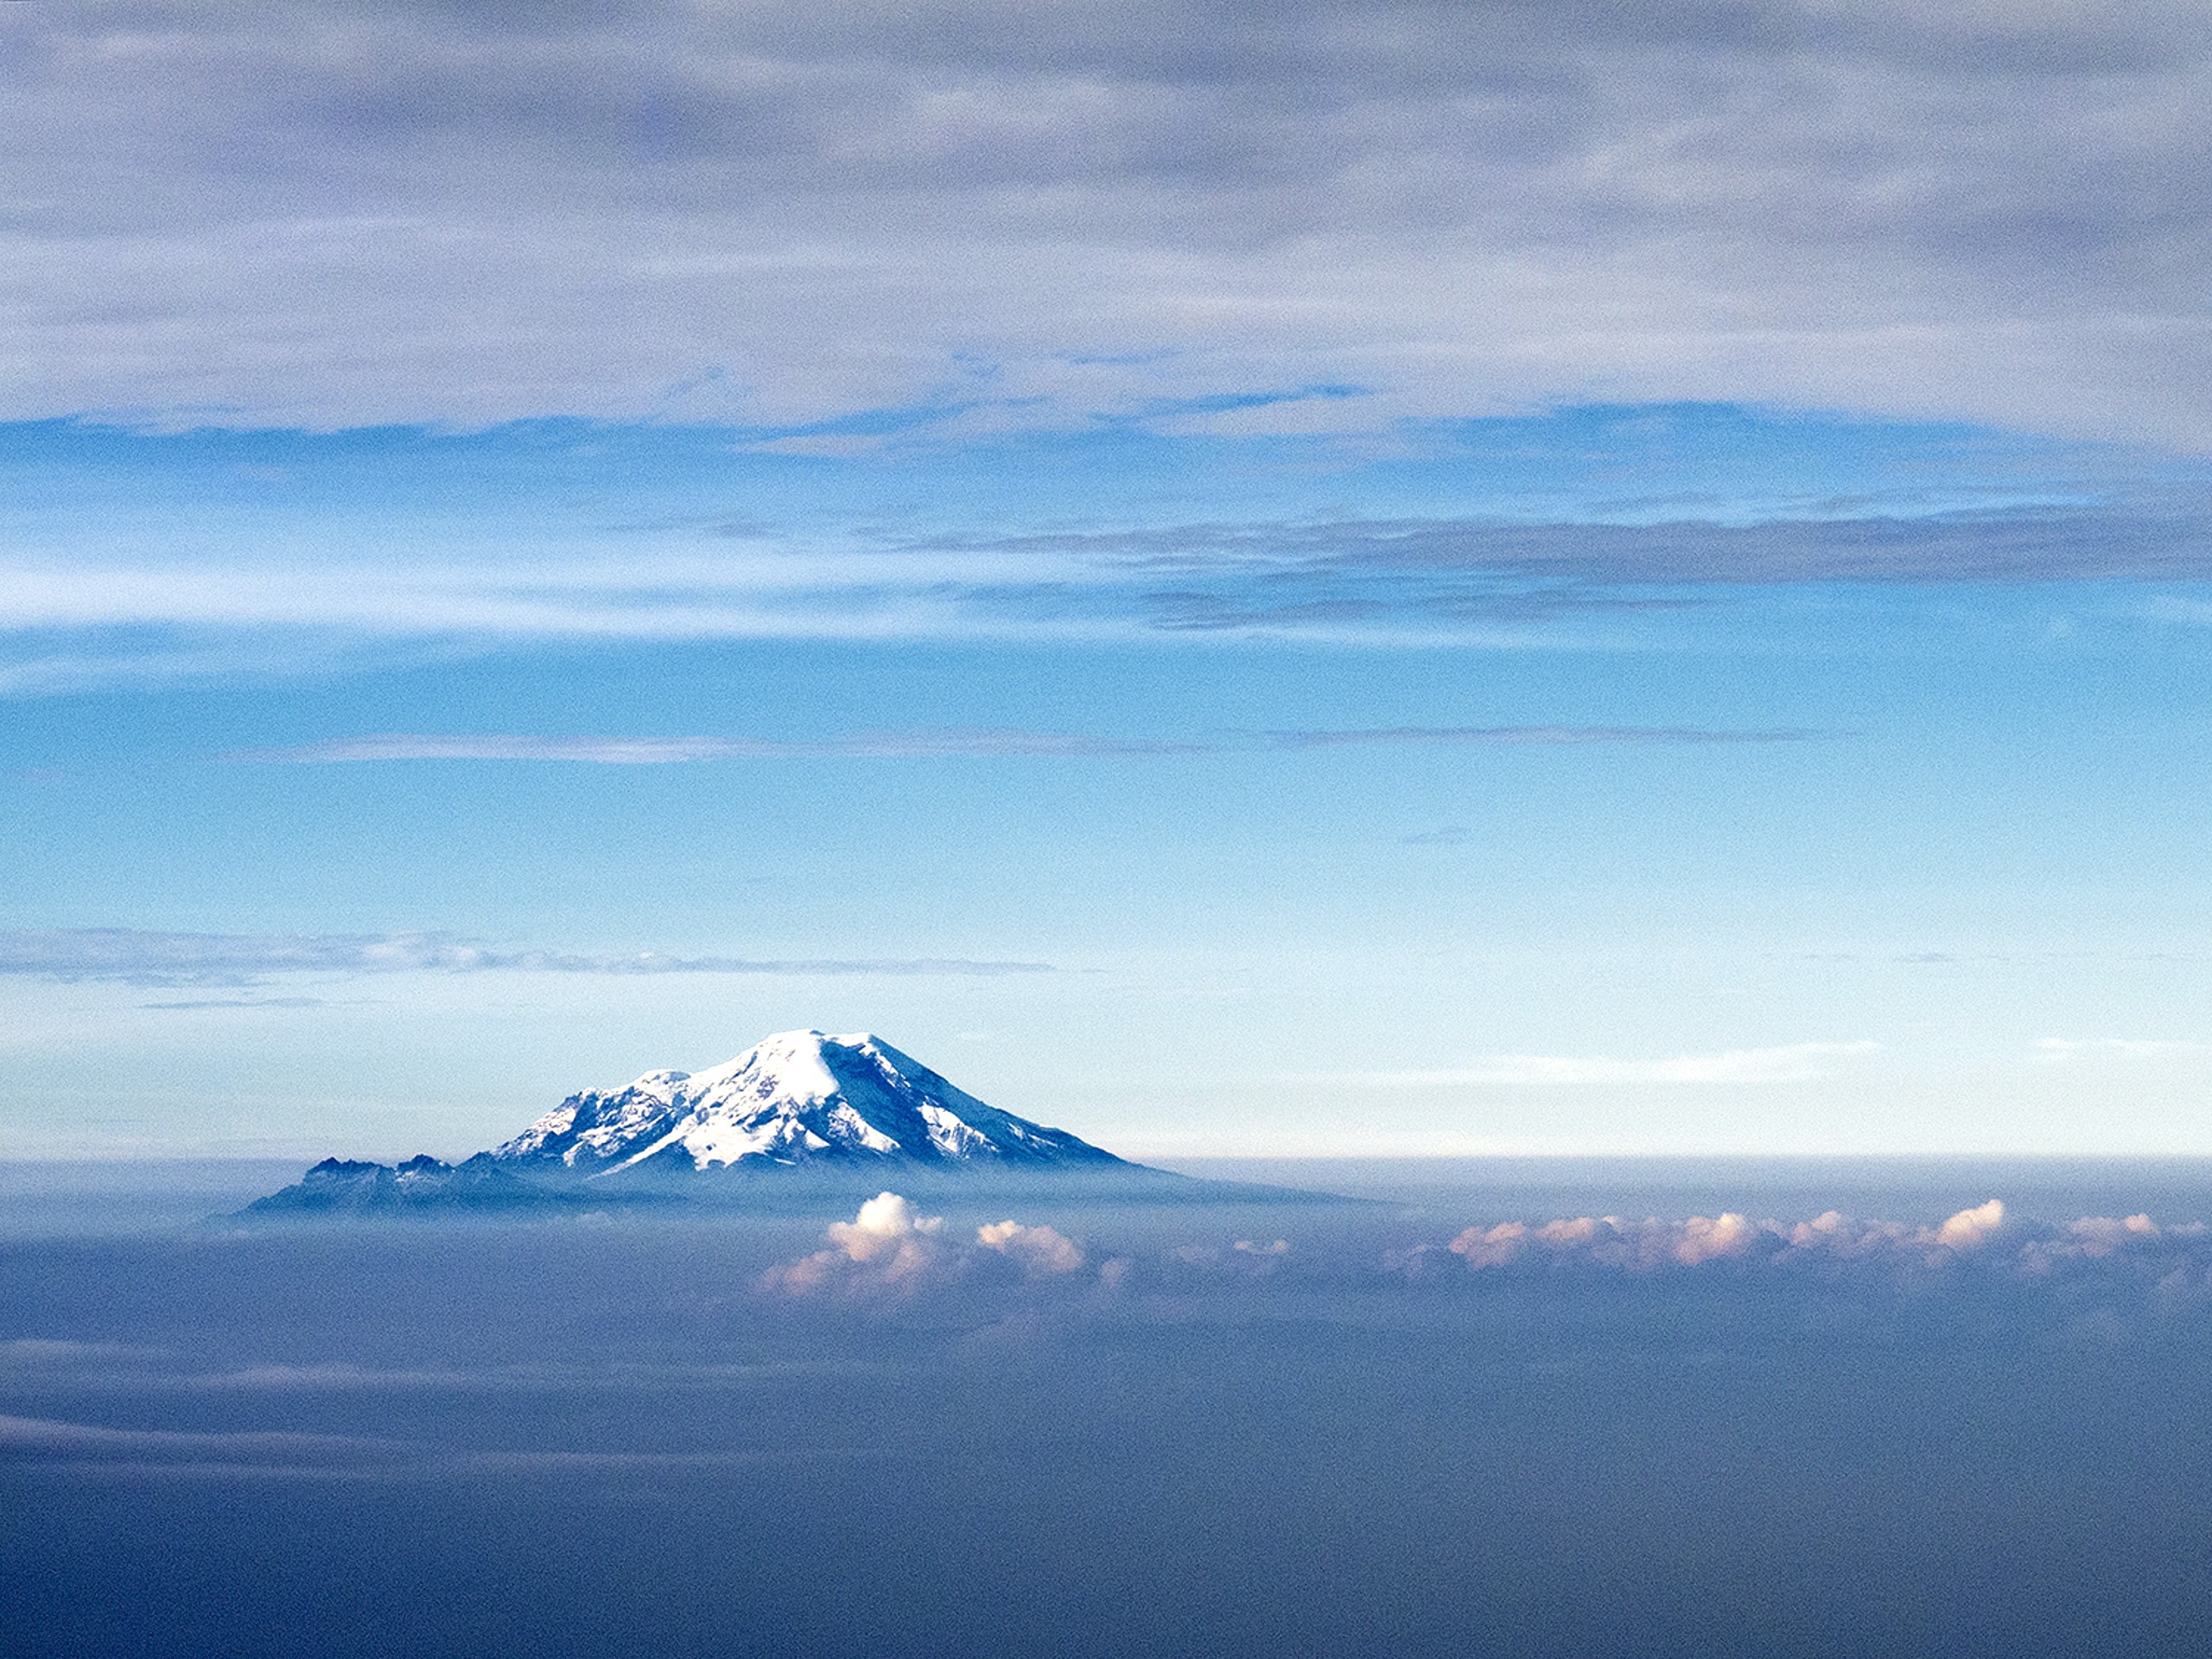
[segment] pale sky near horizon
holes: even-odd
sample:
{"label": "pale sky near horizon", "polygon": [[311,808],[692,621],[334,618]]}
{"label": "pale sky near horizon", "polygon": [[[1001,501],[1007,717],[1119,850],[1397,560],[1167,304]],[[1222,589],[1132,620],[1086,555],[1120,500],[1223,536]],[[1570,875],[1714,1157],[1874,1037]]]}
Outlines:
{"label": "pale sky near horizon", "polygon": [[1842,5],[922,5],[313,8],[0,7],[0,1156],[468,1153],[581,1088],[718,1062],[772,1029],[874,1030],[992,1103],[1130,1153],[2210,1152],[2212,507],[2206,8]]}

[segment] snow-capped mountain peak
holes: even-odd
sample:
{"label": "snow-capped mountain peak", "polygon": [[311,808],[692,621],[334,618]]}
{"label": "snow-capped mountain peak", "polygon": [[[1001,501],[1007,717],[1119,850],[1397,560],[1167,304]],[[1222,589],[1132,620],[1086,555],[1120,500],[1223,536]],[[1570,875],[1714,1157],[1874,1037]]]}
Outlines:
{"label": "snow-capped mountain peak", "polygon": [[702,1171],[727,1167],[886,1162],[1031,1166],[1118,1164],[1121,1160],[1075,1136],[991,1108],[871,1033],[832,1035],[810,1030],[772,1034],[721,1065],[700,1072],[652,1071],[621,1090],[577,1093],[491,1154],[500,1162],[600,1174],[645,1165]]}

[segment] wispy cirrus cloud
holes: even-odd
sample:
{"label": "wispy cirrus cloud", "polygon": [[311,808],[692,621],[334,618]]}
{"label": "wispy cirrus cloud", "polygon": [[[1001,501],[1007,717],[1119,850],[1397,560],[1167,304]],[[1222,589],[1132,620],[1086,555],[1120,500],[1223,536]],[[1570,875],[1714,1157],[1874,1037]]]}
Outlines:
{"label": "wispy cirrus cloud", "polygon": [[137,1471],[236,1476],[334,1478],[391,1469],[416,1457],[416,1449],[404,1442],[377,1437],[265,1429],[219,1431],[127,1428],[10,1414],[0,1416],[0,1462],[46,1462],[118,1465]]}
{"label": "wispy cirrus cloud", "polygon": [[1270,732],[1259,735],[1263,747],[1294,749],[1393,746],[1487,747],[1675,746],[1694,747],[1784,744],[1823,741],[1847,734],[1799,728],[1731,729],[1675,727],[1530,725],[1483,727],[1406,727]]}
{"label": "wispy cirrus cloud", "polygon": [[1395,1089],[1484,1085],[1578,1086],[1635,1084],[1748,1084],[1821,1081],[1834,1077],[1846,1064],[1877,1053],[1880,1046],[1870,1040],[1843,1042],[1815,1042],[1655,1058],[1519,1054],[1495,1056],[1463,1067],[1360,1074],[1356,1081],[1371,1087]]}
{"label": "wispy cirrus cloud", "polygon": [[[1743,516],[1719,511],[1665,518],[1629,515],[1352,517],[1284,522],[1209,522],[991,538],[941,537],[935,545],[974,552],[1023,550],[1186,578],[1186,584],[1149,595],[1160,626],[1190,628],[1250,625],[1263,614],[1333,606],[1416,606],[1472,620],[1681,603],[1678,597],[1621,592],[1624,588],[1833,582],[1913,583],[2201,577],[2212,571],[2212,514],[2200,489],[2098,491],[2099,500],[2017,502],[1961,510],[1900,510],[1878,503],[1833,501]],[[1190,582],[1266,576],[1264,607],[1243,590],[1187,585]]]}
{"label": "wispy cirrus cloud", "polygon": [[[108,982],[145,986],[248,986],[285,976],[513,972],[622,975],[883,976],[997,976],[1052,972],[1047,963],[951,958],[758,958],[728,956],[687,957],[656,952],[598,954],[498,948],[435,932],[369,935],[213,934],[92,928],[0,931],[0,973],[69,982]],[[226,1001],[176,1002],[178,1008],[228,1005]]]}
{"label": "wispy cirrus cloud", "polygon": [[0,1464],[59,1464],[87,1472],[105,1470],[136,1479],[167,1478],[296,1481],[417,1478],[535,1470],[664,1471],[675,1469],[725,1467],[775,1459],[785,1454],[702,1451],[613,1452],[594,1449],[482,1449],[384,1437],[270,1429],[219,1431],[114,1427],[70,1421],[0,1414]]}
{"label": "wispy cirrus cloud", "polygon": [[326,1006],[326,998],[299,996],[232,996],[229,997],[208,997],[144,1002],[137,1006],[150,1010],[181,1011],[200,1011],[221,1008],[296,1009]]}
{"label": "wispy cirrus cloud", "polygon": [[[608,532],[596,549],[530,556],[458,542],[410,562],[341,550],[306,562],[261,550],[175,553],[87,544],[51,552],[0,551],[0,695],[387,660],[395,647],[439,653],[613,642],[680,645],[734,640],[1109,642],[1160,638],[1316,639],[1379,645],[1584,644],[1690,620],[1732,590],[1817,582],[1897,585],[2094,580],[2192,582],[2212,577],[2212,506],[2177,495],[2153,507],[2133,501],[1870,517],[1843,508],[1754,521],[1593,522],[1577,513],[1540,523],[1475,517],[1274,519],[1015,535],[809,532],[702,551],[697,529]],[[2196,620],[2186,599],[2152,594],[2143,613],[2177,623]],[[331,522],[286,533],[327,535],[345,527],[345,511]],[[1099,741],[1036,734],[1039,745]],[[416,503],[397,510],[404,520],[429,512]]]}
{"label": "wispy cirrus cloud", "polygon": [[2063,1065],[2094,1059],[2116,1059],[2125,1061],[2173,1061],[2202,1060],[2212,1057],[2212,1043],[2179,1039],[2082,1039],[2047,1038],[2036,1040],[2031,1050],[2036,1059],[2046,1065]]}
{"label": "wispy cirrus cloud", "polygon": [[685,764],[702,761],[840,759],[1112,758],[1379,747],[1738,746],[1811,742],[1842,734],[1808,728],[1719,729],[1675,727],[1525,725],[1291,729],[1227,734],[1192,741],[1138,739],[1001,728],[978,728],[865,734],[816,741],[783,741],[705,736],[564,736],[508,734],[375,734],[275,748],[234,752],[224,758],[245,763],[312,765],[410,760],[550,761],[620,766]]}
{"label": "wispy cirrus cloud", "polygon": [[515,734],[378,734],[273,749],[237,752],[226,759],[266,764],[322,764],[397,760],[482,760],[559,761],[621,766],[668,765],[713,760],[759,760],[1127,756],[1204,753],[1211,745],[999,728],[979,728],[861,735],[809,741],[696,736],[559,736]]}
{"label": "wispy cirrus cloud", "polygon": [[[0,695],[191,677],[316,672],[499,652],[618,644],[682,650],[737,640],[1080,644],[1278,639],[1359,645],[1600,649],[1732,629],[1731,608],[1776,602],[1745,590],[1821,582],[1890,585],[2096,579],[2187,583],[2212,574],[2212,500],[2202,466],[2104,447],[1700,405],[1640,410],[1608,405],[1407,428],[1408,477],[1274,442],[1263,453],[1193,439],[991,435],[887,461],[815,461],[796,474],[741,454],[746,427],[546,421],[474,432],[161,432],[74,423],[0,425]],[[1160,471],[1221,479],[1213,518],[1185,518],[1146,482]],[[2121,601],[2132,616],[2186,620],[2185,596],[2156,591]],[[101,512],[76,511],[86,478],[100,480]],[[733,514],[733,496],[773,504],[771,518]]]}
{"label": "wispy cirrus cloud", "polygon": [[350,1459],[368,1452],[391,1451],[396,1443],[354,1436],[270,1430],[202,1432],[156,1429],[124,1429],[13,1415],[0,1416],[0,1446],[18,1452],[115,1454],[198,1460],[214,1454],[290,1459],[302,1457]]}

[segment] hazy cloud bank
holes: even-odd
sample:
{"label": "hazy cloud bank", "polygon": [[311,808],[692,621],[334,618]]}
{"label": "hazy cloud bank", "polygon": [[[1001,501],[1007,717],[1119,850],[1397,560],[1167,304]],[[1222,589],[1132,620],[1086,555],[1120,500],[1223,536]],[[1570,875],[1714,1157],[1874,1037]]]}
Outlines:
{"label": "hazy cloud bank", "polygon": [[97,409],[321,423],[738,410],[791,423],[773,442],[815,453],[867,440],[838,416],[925,399],[973,425],[1115,416],[1197,431],[1325,430],[1558,397],[1722,397],[1963,413],[2000,423],[2207,442],[2204,270],[2212,253],[2199,118],[2212,86],[2202,8],[2148,1],[2091,10],[1892,3],[1421,4],[1367,0],[1041,9],[990,1],[580,9],[53,3],[0,8],[0,181],[16,208],[0,233],[0,410],[35,415]]}

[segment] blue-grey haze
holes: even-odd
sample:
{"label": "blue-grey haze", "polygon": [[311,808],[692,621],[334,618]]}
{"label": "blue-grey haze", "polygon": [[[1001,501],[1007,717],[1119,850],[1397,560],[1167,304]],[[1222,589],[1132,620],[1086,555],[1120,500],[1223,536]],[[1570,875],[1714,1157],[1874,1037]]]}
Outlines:
{"label": "blue-grey haze", "polygon": [[[1243,1654],[2041,1655],[2186,1649],[2211,1612],[2201,1566],[2212,1534],[2202,1422],[2212,1351],[2212,1246],[2175,1224],[2212,1211],[2212,1174],[2195,1165],[1537,1163],[1503,1166],[1306,1165],[1255,1171],[1389,1197],[1372,1207],[1280,1205],[1143,1211],[1031,1207],[1081,1251],[1080,1268],[1036,1273],[957,1239],[988,1215],[949,1214],[923,1272],[786,1289],[762,1274],[819,1247],[824,1217],[246,1230],[180,1221],[265,1184],[267,1169],[175,1172],[124,1194],[113,1171],[9,1169],[0,1291],[0,1643],[18,1655],[420,1654]],[[1967,1249],[1614,1267],[1564,1257],[1473,1268],[1444,1245],[1466,1227],[1588,1213],[1800,1215],[1830,1199],[1918,1227],[1997,1192],[2012,1200],[2004,1230]],[[2144,1204],[2161,1232],[2082,1230]]]}

